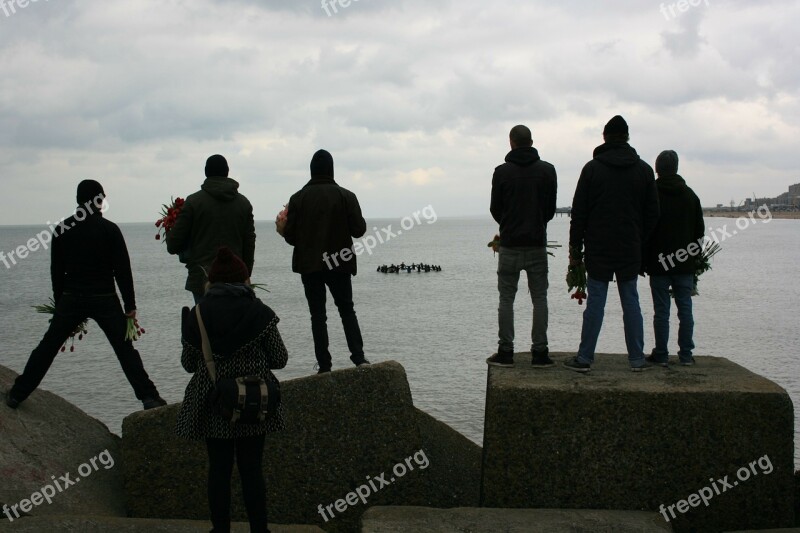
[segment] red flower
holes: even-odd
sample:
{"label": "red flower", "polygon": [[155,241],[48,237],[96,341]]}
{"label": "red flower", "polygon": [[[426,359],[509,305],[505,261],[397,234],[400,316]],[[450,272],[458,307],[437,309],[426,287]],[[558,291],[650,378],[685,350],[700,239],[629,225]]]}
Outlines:
{"label": "red flower", "polygon": [[160,240],[161,238],[160,234],[156,234],[155,238],[156,240]]}

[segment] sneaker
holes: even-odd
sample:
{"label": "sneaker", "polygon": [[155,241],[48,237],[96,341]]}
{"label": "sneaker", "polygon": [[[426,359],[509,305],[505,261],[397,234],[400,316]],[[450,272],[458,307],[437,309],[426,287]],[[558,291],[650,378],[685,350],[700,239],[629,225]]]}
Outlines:
{"label": "sneaker", "polygon": [[316,370],[318,375],[319,374],[328,373],[332,371],[330,366],[325,367],[321,367],[318,363],[314,365],[314,370]]}
{"label": "sneaker", "polygon": [[668,361],[661,361],[657,359],[654,355],[650,355],[644,358],[649,363],[651,363],[655,365],[658,365],[665,368],[669,366]]}
{"label": "sneaker", "polygon": [[11,408],[15,409],[20,405],[21,401],[18,400],[12,396],[10,392],[8,392],[6,398],[6,405]]}
{"label": "sneaker", "polygon": [[508,367],[514,367],[513,353],[501,353],[499,352],[494,354],[485,361],[491,366]]}
{"label": "sneaker", "polygon": [[145,410],[166,406],[167,402],[158,395],[154,397],[149,397],[142,400],[143,408]]}
{"label": "sneaker", "polygon": [[372,364],[365,358],[355,363],[354,363],[356,367],[361,367]]}
{"label": "sneaker", "polygon": [[563,364],[567,369],[583,373],[589,372],[591,369],[591,364],[583,363],[577,360],[577,358],[573,358],[573,359],[565,361]]}
{"label": "sneaker", "polygon": [[641,372],[649,369],[653,367],[653,365],[645,360],[645,363],[641,365],[633,367],[632,365],[631,370],[633,372]]}
{"label": "sneaker", "polygon": [[689,360],[680,360],[679,363],[682,366],[694,366],[696,363],[695,358],[691,356]]}
{"label": "sneaker", "polygon": [[540,352],[536,351],[532,351],[532,358],[531,363],[534,368],[547,368],[555,366],[554,362],[549,356],[549,350],[545,350]]}

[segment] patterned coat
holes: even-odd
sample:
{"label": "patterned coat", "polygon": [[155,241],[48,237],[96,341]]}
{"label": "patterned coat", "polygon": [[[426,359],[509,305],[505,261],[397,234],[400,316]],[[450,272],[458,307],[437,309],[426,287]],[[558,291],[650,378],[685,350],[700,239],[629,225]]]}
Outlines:
{"label": "patterned coat", "polygon": [[[255,297],[251,288],[238,284],[216,284],[210,288],[205,300],[199,306],[210,341],[218,378],[230,378],[251,375],[257,375],[274,382],[278,381],[269,369],[283,369],[287,362],[288,354],[277,328],[278,318],[272,310]],[[203,357],[201,339],[195,311],[185,307],[183,315],[181,363],[185,370],[193,375],[186,388],[184,401],[177,418],[176,432],[179,437],[195,440],[202,440],[206,438],[235,438],[253,436],[284,429],[283,411],[282,407],[270,414],[264,422],[257,424],[233,424],[213,414],[207,402],[213,386]]]}

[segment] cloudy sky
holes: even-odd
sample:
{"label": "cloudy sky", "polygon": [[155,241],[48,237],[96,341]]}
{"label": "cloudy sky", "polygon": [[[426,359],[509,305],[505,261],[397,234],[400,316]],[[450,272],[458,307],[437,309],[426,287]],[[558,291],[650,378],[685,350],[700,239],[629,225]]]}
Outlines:
{"label": "cloudy sky", "polygon": [[636,0],[597,1],[353,0],[345,7],[333,0],[324,9],[319,0],[110,0],[106,1],[38,0],[24,6],[4,0],[0,9],[0,224],[41,224],[71,213],[76,182],[87,177],[103,182],[109,197],[109,218],[119,222],[155,221],[161,202],[196,191],[202,181],[205,157],[224,153],[243,193],[253,202],[257,219],[272,219],[291,194],[307,180],[310,156],[320,147],[333,153],[338,182],[358,194],[366,217],[400,217],[431,204],[439,216],[488,215],[491,174],[507,153],[507,131],[518,122],[530,126],[541,156],[555,165],[559,176],[559,206],[569,206],[580,170],[601,140],[602,126],[613,114],[623,114],[631,126],[631,143],[651,165],[661,149],[674,149],[681,155],[681,171],[706,205],[779,194],[800,180],[797,161],[800,121],[800,42],[796,25],[800,17],[798,0],[693,0],[695,6]]}

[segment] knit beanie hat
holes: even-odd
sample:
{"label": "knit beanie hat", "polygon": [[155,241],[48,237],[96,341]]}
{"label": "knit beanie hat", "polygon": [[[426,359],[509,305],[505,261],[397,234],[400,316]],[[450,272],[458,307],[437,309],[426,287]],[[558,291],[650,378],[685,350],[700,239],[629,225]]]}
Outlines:
{"label": "knit beanie hat", "polygon": [[316,152],[313,156],[310,165],[310,172],[312,177],[319,176],[334,177],[333,159],[330,153],[321,149]]}
{"label": "knit beanie hat", "polygon": [[629,131],[628,125],[624,118],[620,115],[616,115],[611,119],[608,122],[605,126],[603,131],[603,135],[613,134],[628,135]]}
{"label": "knit beanie hat", "polygon": [[209,157],[206,162],[205,171],[205,177],[228,177],[229,171],[227,160],[222,155],[216,154]]}
{"label": "knit beanie hat", "polygon": [[216,256],[211,265],[208,275],[208,279],[210,283],[244,283],[249,277],[249,272],[247,266],[227,245],[219,248]]}
{"label": "knit beanie hat", "polygon": [[679,161],[678,154],[672,150],[665,150],[660,153],[656,160],[656,171],[658,175],[669,176],[677,174]]}
{"label": "knit beanie hat", "polygon": [[102,185],[98,182],[94,180],[83,180],[78,184],[76,197],[78,205],[84,205],[88,202],[92,202],[100,196],[106,197]]}

